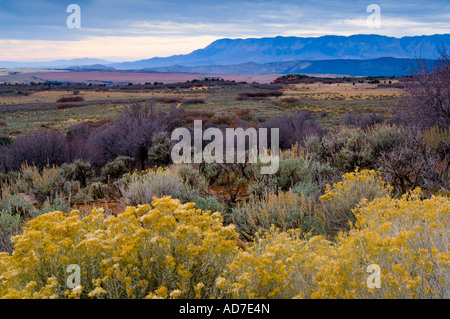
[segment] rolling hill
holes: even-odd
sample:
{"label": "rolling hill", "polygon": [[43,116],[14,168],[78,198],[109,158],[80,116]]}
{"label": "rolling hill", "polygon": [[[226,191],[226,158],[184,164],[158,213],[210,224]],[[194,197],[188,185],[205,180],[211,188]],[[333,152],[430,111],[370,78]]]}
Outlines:
{"label": "rolling hill", "polygon": [[[159,67],[142,69],[143,72],[182,73],[201,73],[224,74],[290,74],[294,73],[309,74],[329,74],[355,76],[396,76],[409,75],[411,70],[415,70],[419,67],[417,60],[411,59],[385,58],[364,60],[343,59],[312,61],[299,61],[277,62],[262,64],[252,63],[254,62],[240,64],[228,65],[204,66],[184,66],[178,65],[166,67]],[[424,63],[429,67],[434,65],[435,60],[424,60]]]}

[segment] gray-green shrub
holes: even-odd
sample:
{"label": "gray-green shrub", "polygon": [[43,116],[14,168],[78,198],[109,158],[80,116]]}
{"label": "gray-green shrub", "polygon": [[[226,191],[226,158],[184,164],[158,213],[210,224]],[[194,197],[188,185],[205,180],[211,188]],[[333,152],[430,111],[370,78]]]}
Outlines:
{"label": "gray-green shrub", "polygon": [[135,162],[134,158],[129,157],[125,156],[119,156],[111,162],[107,163],[101,170],[102,174],[105,178],[105,179],[116,180],[120,178],[127,173],[131,172],[133,169]]}
{"label": "gray-green shrub", "polygon": [[136,172],[132,174],[124,176],[119,183],[119,187],[123,196],[129,205],[148,204],[153,201],[153,197],[173,196],[182,188],[183,184],[181,179],[173,167],[168,169],[164,169],[160,168],[156,170],[149,170],[141,172]]}
{"label": "gray-green shrub", "polygon": [[168,137],[166,132],[161,132],[154,135],[152,139],[152,145],[148,153],[148,159],[154,166],[159,167],[164,167],[172,163],[171,154],[173,143]]}

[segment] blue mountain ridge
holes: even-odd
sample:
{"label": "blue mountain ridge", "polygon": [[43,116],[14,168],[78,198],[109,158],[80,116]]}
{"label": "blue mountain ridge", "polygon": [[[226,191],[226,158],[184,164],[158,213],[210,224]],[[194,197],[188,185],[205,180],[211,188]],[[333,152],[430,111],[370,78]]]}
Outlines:
{"label": "blue mountain ridge", "polygon": [[292,37],[255,38],[241,39],[224,39],[216,40],[205,48],[196,50],[188,54],[165,57],[158,57],[131,62],[116,63],[108,65],[117,69],[137,69],[163,67],[178,65],[183,66],[201,66],[241,64],[250,62],[261,64],[276,62],[329,60],[340,59],[374,59],[386,57],[405,59],[434,59],[438,57],[440,51],[445,47],[450,48],[450,33],[441,35],[419,36],[397,38],[379,35],[325,36],[312,38]]}

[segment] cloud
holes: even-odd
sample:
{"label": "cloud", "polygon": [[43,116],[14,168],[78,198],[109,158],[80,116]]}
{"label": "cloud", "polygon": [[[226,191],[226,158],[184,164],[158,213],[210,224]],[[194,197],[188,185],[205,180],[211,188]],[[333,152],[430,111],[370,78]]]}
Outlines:
{"label": "cloud", "polygon": [[19,61],[23,62],[40,61],[50,61],[58,59],[62,59],[80,57],[92,57],[105,59],[114,62],[143,59],[153,56],[170,56],[175,52],[188,53],[194,50],[207,45],[216,39],[215,38],[206,36],[186,37],[176,37],[166,38],[146,36],[126,37],[103,36],[101,37],[92,37],[78,41],[60,41],[38,40],[0,40],[0,61]]}

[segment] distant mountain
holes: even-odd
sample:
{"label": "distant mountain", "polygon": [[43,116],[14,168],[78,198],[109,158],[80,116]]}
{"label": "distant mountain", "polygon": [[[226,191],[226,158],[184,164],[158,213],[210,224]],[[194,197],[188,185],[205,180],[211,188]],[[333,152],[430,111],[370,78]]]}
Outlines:
{"label": "distant mountain", "polygon": [[176,72],[234,74],[271,74],[302,73],[309,74],[318,73],[373,76],[378,75],[407,75],[412,66],[417,65],[416,59],[428,59],[430,63],[439,56],[440,51],[444,48],[450,48],[450,33],[442,35],[419,36],[398,38],[376,35],[326,36],[313,38],[287,37],[236,39],[223,39],[215,41],[203,49],[196,50],[189,54],[160,58],[159,57],[132,62],[112,63],[105,60],[88,58],[68,60],[59,60],[48,62],[14,62],[0,61],[0,68],[46,68],[69,69],[73,71],[111,70],[144,70],[148,72]]}
{"label": "distant mountain", "polygon": [[443,47],[450,47],[450,34],[438,35],[420,36],[397,38],[377,35],[327,36],[313,38],[287,37],[236,39],[223,39],[215,41],[206,47],[185,55],[176,55],[164,58],[154,58],[131,62],[116,63],[109,66],[119,69],[139,69],[171,66],[175,65],[184,66],[202,66],[239,64],[251,62],[261,64],[276,62],[283,62],[305,60],[310,61],[340,59],[375,59],[385,57],[412,59],[435,59]]}
{"label": "distant mountain", "polygon": [[95,65],[101,64],[102,65],[109,64],[112,62],[105,60],[101,59],[85,58],[79,58],[81,59],[62,60],[58,60],[47,62],[24,62],[4,61],[0,61],[0,68],[67,68],[72,66],[76,66]]}
{"label": "distant mountain", "polygon": [[[160,72],[193,73],[230,74],[291,74],[295,73],[306,74],[329,74],[355,76],[396,76],[409,75],[411,70],[418,70],[418,64],[416,59],[382,58],[365,60],[343,59],[312,61],[296,61],[267,63],[265,64],[249,63],[230,65],[202,66],[197,66],[193,67],[176,65],[177,66],[149,68],[140,70],[143,72]],[[422,60],[429,68],[435,64],[436,60]]]}

